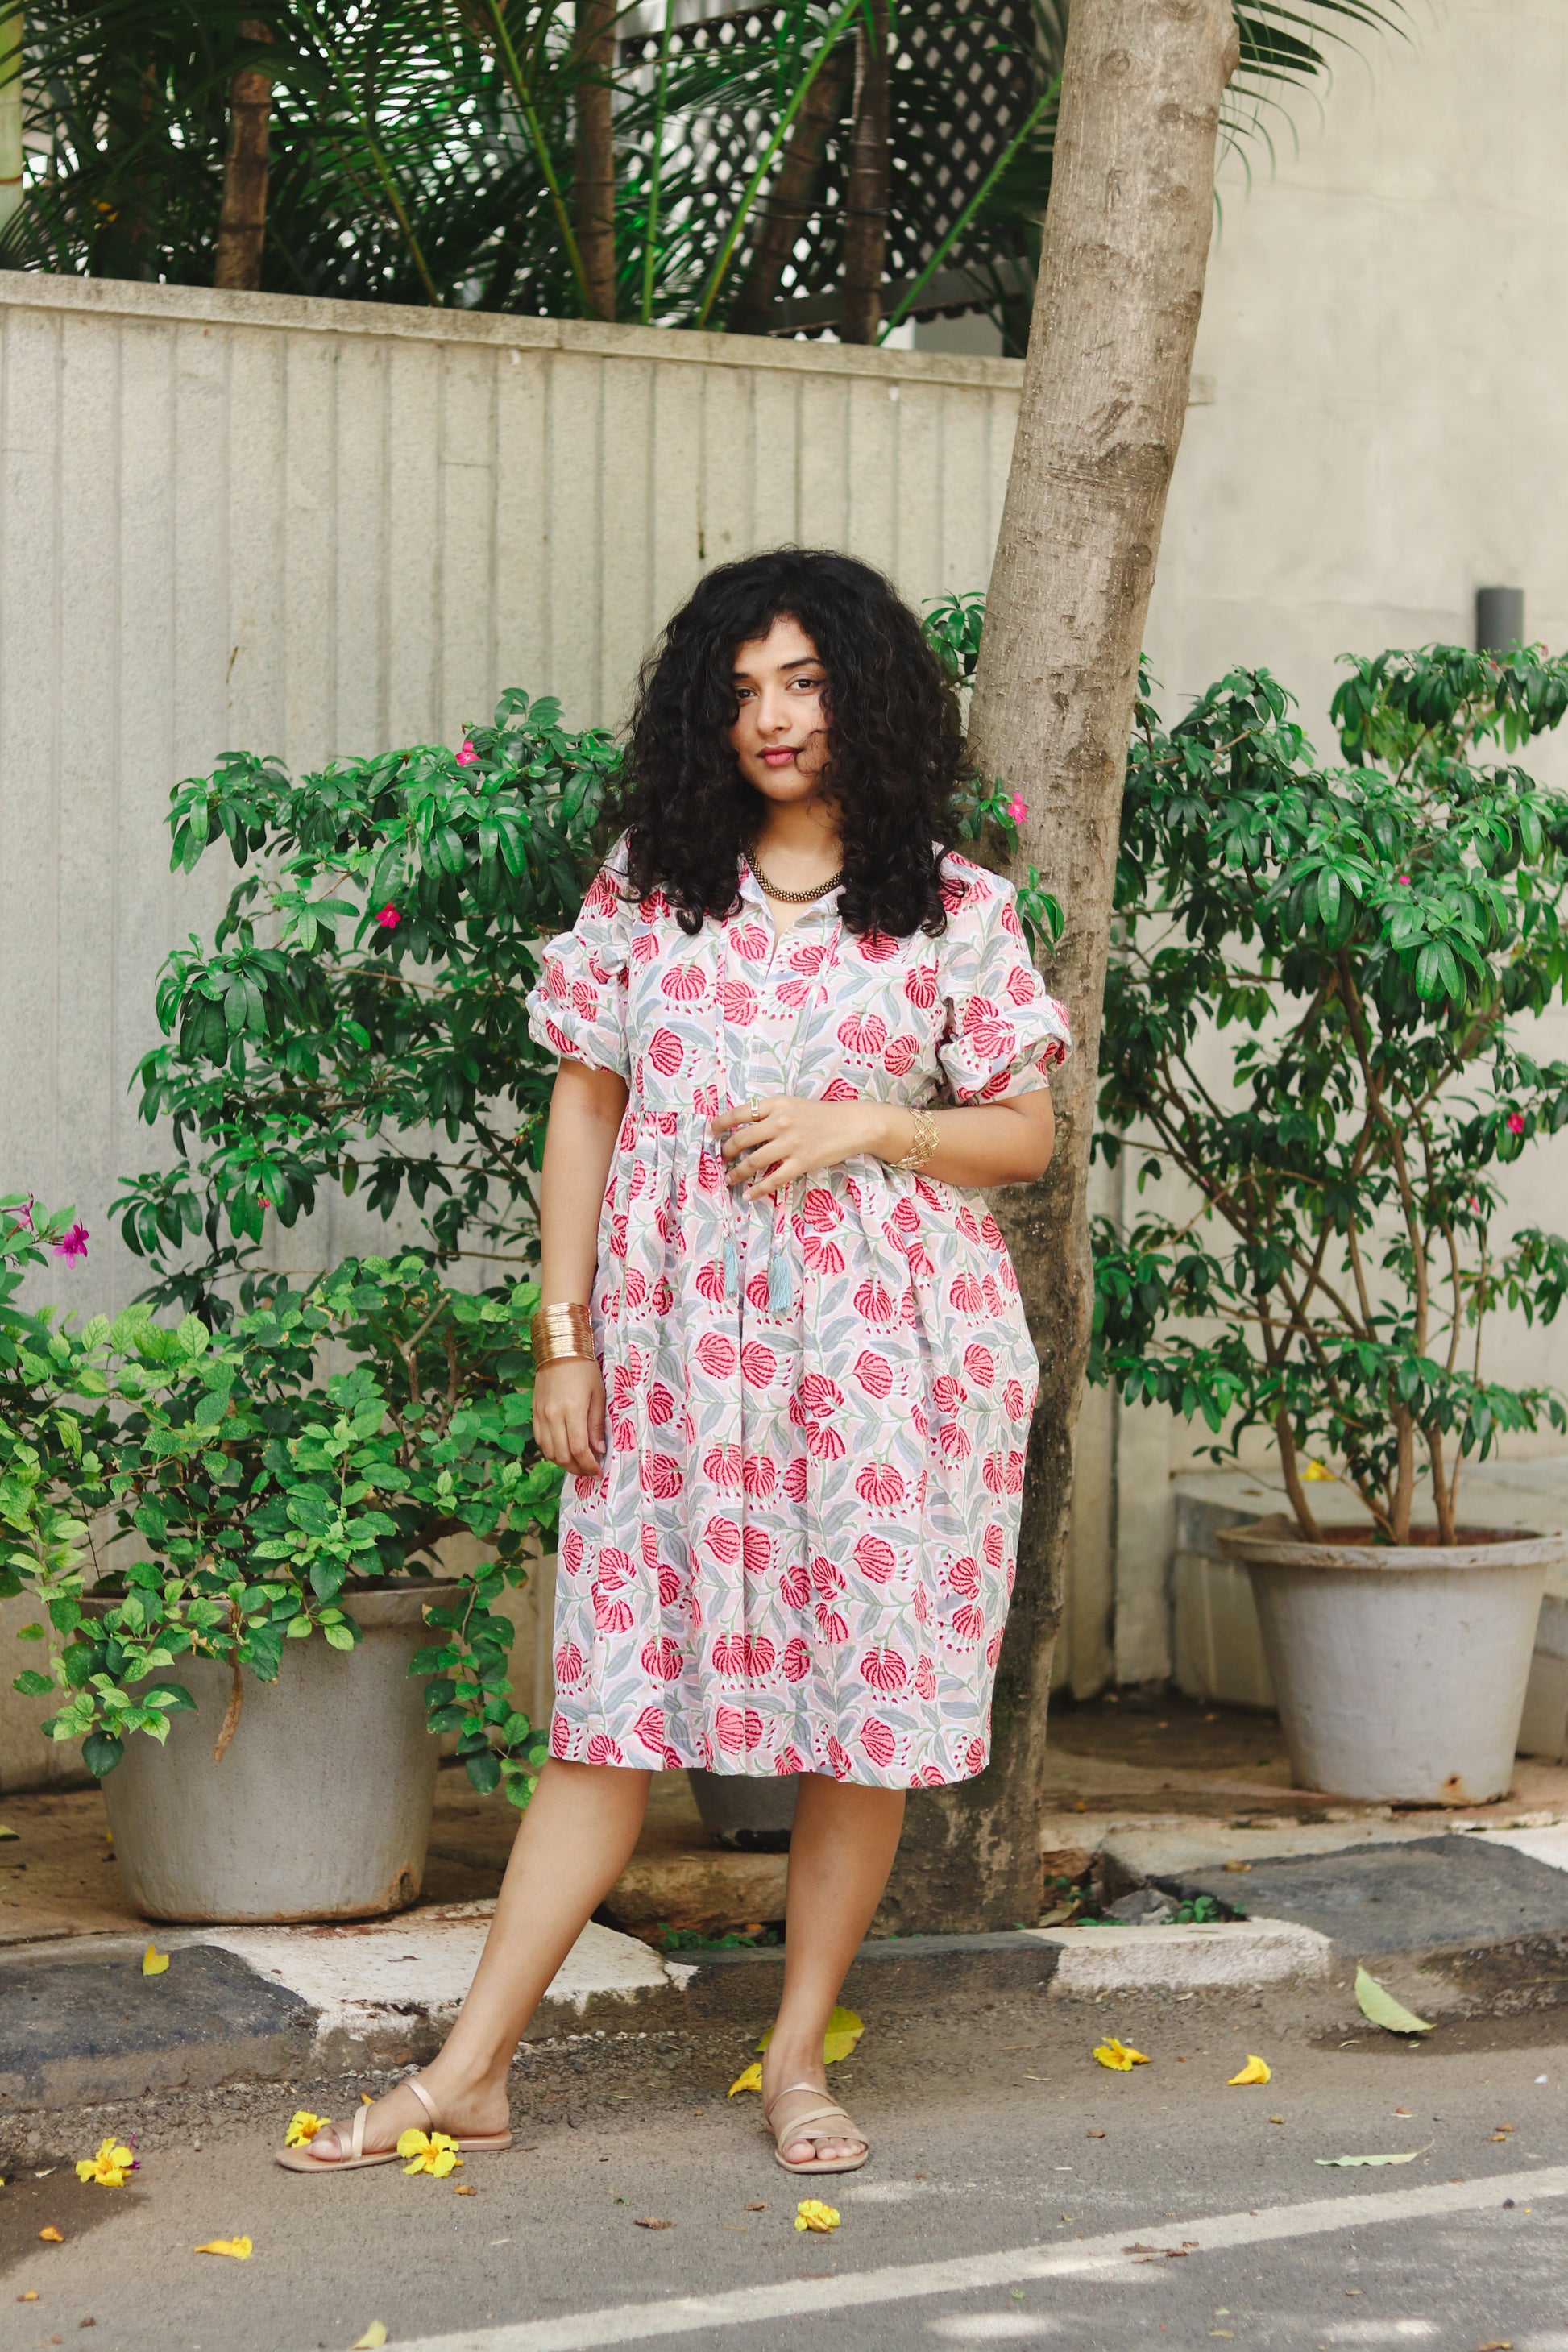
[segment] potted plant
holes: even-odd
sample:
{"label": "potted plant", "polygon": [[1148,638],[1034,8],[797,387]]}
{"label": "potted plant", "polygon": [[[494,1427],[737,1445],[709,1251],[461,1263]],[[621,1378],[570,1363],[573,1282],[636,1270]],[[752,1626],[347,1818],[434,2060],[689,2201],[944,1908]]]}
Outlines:
{"label": "potted plant", "polygon": [[[1505,658],[1439,646],[1353,662],[1332,703],[1344,764],[1321,769],[1267,673],[1233,672],[1167,730],[1144,702],[1129,761],[1118,879],[1118,946],[1107,990],[1099,1148],[1136,1156],[1140,1189],[1169,1173],[1184,1180],[1179,1202],[1098,1230],[1095,1377],[1208,1423],[1219,1461],[1258,1427],[1271,1433],[1291,1511],[1226,1538],[1248,1568],[1293,1769],[1302,1784],[1381,1800],[1479,1801],[1507,1792],[1544,1572],[1567,1549],[1561,1530],[1498,1530],[1461,1515],[1460,1470],[1512,1433],[1568,1426],[1557,1391],[1494,1379],[1482,1338],[1494,1307],[1550,1322],[1568,1288],[1568,1242],[1504,1219],[1506,1172],[1533,1143],[1568,1125],[1568,1064],[1538,1058],[1527,1027],[1568,982],[1562,907],[1568,869],[1568,800],[1538,785],[1511,756],[1568,709],[1568,665],[1522,647]],[[1349,1490],[1360,1512],[1323,1505]]]}
{"label": "potted plant", "polygon": [[[160,1324],[143,1304],[82,1328],[12,1317],[6,1380],[4,1590],[37,1591],[47,1620],[28,1630],[52,1652],[17,1682],[28,1693],[58,1692],[53,1737],[83,1739],[86,1762],[101,1778],[117,1853],[131,1896],[153,1917],[222,1920],[353,1917],[395,1909],[419,1894],[437,1752],[426,1731],[454,1731],[473,1784],[524,1796],[544,1752],[542,1735],[510,1703],[505,1670],[513,1627],[494,1605],[505,1587],[523,1582],[522,1538],[552,1519],[560,1476],[532,1448],[527,1318],[538,1298],[532,1285],[478,1297],[447,1288],[426,1252],[344,1264],[300,1293],[281,1282],[216,1339],[195,1315]],[[16,1265],[37,1255],[58,1221],[17,1220],[16,1203],[0,1222],[0,1253]],[[459,1580],[434,1580],[435,1546],[458,1530],[479,1537],[488,1556]],[[107,1578],[88,1513],[137,1553]]]}

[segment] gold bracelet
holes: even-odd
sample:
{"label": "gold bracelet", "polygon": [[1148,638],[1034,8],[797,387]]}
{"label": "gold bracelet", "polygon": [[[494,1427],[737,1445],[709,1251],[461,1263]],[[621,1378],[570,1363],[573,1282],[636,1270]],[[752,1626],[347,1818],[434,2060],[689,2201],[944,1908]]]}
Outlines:
{"label": "gold bracelet", "polygon": [[907,1106],[910,1109],[914,1130],[910,1148],[902,1157],[888,1163],[894,1168],[906,1172],[915,1172],[928,1163],[940,1147],[940,1133],[934,1117],[927,1110]]}
{"label": "gold bracelet", "polygon": [[593,1360],[596,1358],[589,1308],[578,1302],[561,1302],[541,1307],[531,1318],[530,1332],[536,1372],[553,1361],[578,1360]]}

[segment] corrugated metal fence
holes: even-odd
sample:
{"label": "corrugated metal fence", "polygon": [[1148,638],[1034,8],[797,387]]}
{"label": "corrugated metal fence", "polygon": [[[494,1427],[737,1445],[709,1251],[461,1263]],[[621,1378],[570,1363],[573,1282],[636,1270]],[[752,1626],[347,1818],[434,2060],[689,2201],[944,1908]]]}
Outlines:
{"label": "corrugated metal fence", "polygon": [[26,1183],[51,1204],[74,1201],[94,1232],[92,1258],[48,1286],[95,1307],[121,1304],[146,1276],[107,1235],[105,1213],[120,1175],[153,1164],[156,1148],[126,1090],[137,1057],[154,1041],[153,978],[170,945],[208,927],[235,875],[216,856],[191,879],[169,876],[163,819],[170,785],[236,746],[279,754],[296,770],[405,741],[455,740],[510,684],[558,695],[572,723],[618,721],[637,667],[663,618],[707,565],[785,540],[847,548],[885,567],[913,600],[985,584],[1001,511],[1022,371],[1017,362],[0,274],[0,1190]]}

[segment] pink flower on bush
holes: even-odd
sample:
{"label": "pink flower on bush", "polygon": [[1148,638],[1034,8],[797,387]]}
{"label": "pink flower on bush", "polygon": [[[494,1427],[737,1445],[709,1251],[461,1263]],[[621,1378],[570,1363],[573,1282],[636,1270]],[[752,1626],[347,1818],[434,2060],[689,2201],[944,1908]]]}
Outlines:
{"label": "pink flower on bush", "polygon": [[89,1235],[88,1229],[79,1221],[70,1226],[61,1240],[53,1244],[54,1255],[72,1261],[86,1257]]}
{"label": "pink flower on bush", "polygon": [[458,764],[466,767],[479,763],[479,755],[470,740],[465,739],[456,756]]}
{"label": "pink flower on bush", "polygon": [[1408,873],[1399,875],[1396,878],[1398,884],[1402,886],[1410,886],[1412,882],[1412,877]]}
{"label": "pink flower on bush", "polygon": [[389,903],[381,908],[375,918],[377,923],[381,928],[390,930],[396,929],[402,919],[400,913],[395,906]]}
{"label": "pink flower on bush", "polygon": [[1019,794],[1015,793],[1007,803],[1007,814],[1015,825],[1021,824],[1027,813],[1026,803]]}
{"label": "pink flower on bush", "polygon": [[1525,1119],[1522,1114],[1516,1110],[1509,1115],[1506,1123],[1509,1131],[1515,1135],[1523,1134],[1525,1127]]}

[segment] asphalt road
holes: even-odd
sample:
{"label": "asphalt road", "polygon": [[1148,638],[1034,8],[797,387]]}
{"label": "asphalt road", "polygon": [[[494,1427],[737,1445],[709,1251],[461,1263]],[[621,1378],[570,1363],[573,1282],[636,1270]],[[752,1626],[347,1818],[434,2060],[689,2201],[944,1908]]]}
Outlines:
{"label": "asphalt road", "polygon": [[[325,2180],[285,2175],[268,2160],[292,2105],[352,2106],[353,2084],[216,2095],[0,2124],[0,2352],[91,2342],[95,2352],[345,2352],[374,2320],[399,2347],[439,2342],[455,2352],[572,2352],[649,2339],[744,2352],[1052,2343],[1080,2348],[1431,2346],[1433,2352],[1568,2352],[1568,2013],[1445,2028],[1426,2046],[1346,2035],[1344,2010],[1279,1998],[1250,2005],[1205,1999],[1112,2005],[1046,2004],[877,2027],[835,2082],[876,2142],[871,2165],[841,2182],[793,2182],[773,2165],[753,2099],[722,2095],[747,2053],[733,2037],[589,2041],[532,2053],[515,2076],[519,2147],[505,2158],[470,2158],[454,2185],[385,2168]],[[80,2187],[68,2166],[108,2131],[137,2133],[142,2168],[125,2189]],[[843,2217],[831,2235],[796,2233],[796,2200],[815,2188]],[[1122,2075],[1098,2066],[1091,2047],[1118,2032],[1153,2062]],[[1274,2066],[1268,2085],[1233,2090],[1225,2080],[1255,2051]],[[245,2234],[255,2242],[247,2262],[195,2253],[200,2241]],[[1402,2166],[1326,2169],[1318,2158],[1407,2153]]]}

